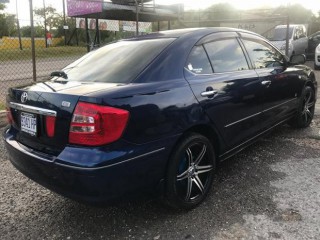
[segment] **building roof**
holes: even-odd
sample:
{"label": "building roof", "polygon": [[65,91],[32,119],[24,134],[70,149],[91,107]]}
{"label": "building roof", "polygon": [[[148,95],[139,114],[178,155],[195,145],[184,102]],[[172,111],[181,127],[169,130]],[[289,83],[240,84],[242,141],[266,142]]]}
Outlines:
{"label": "building roof", "polygon": [[[138,20],[140,22],[150,22],[165,21],[174,20],[178,19],[179,14],[183,9],[183,4],[178,4],[166,6],[164,5],[155,5],[155,6],[148,4],[144,4],[142,7],[141,3],[138,7],[138,13],[139,11]],[[80,15],[74,17],[89,18],[108,19],[113,20],[136,21],[136,6],[131,4],[118,4],[111,2],[103,2],[102,12],[88,14]]]}

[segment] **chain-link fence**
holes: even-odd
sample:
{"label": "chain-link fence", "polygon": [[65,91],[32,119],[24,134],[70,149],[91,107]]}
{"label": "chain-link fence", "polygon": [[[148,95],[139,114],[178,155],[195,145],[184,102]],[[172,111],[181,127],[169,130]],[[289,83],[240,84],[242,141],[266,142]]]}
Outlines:
{"label": "chain-link fence", "polygon": [[[44,32],[45,31],[35,26],[35,31],[34,45],[36,81],[47,79],[52,71],[59,70],[79,58],[87,52],[118,39],[127,38],[135,35],[136,28],[135,21],[98,20],[98,29],[96,29],[96,19],[70,18],[70,23],[67,30],[65,30],[63,35],[56,30]],[[3,105],[6,93],[8,88],[19,85],[24,85],[34,81],[33,72],[32,51],[32,39],[28,36],[13,36],[11,37],[3,37],[0,40],[0,80],[1,84],[0,95],[0,105]],[[139,22],[140,35],[151,31],[152,27],[151,23]],[[89,27],[88,32],[84,27],[84,21],[88,21]]]}
{"label": "chain-link fence", "polygon": [[[1,71],[0,80],[1,84],[0,97],[0,102],[4,102],[6,91],[9,87],[26,84],[33,81],[33,73],[32,56],[31,39],[27,37],[21,37],[21,50],[20,48],[19,39],[16,37],[3,37],[0,44],[0,73]],[[44,38],[35,38],[36,73],[37,81],[49,76],[50,72],[62,68],[81,56],[86,52],[85,46],[68,46],[63,44],[64,39],[60,37],[54,37],[50,40],[48,40],[48,46],[46,47],[46,43]]]}

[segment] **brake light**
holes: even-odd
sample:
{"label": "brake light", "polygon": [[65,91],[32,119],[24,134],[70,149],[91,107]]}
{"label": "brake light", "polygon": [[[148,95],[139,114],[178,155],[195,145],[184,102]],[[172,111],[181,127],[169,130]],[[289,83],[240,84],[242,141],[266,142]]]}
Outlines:
{"label": "brake light", "polygon": [[72,117],[69,134],[69,143],[76,144],[91,146],[95,146],[107,144],[118,140],[121,136],[126,126],[129,116],[129,112],[125,110],[111,107],[88,103],[83,102],[79,102],[76,107]]}
{"label": "brake light", "polygon": [[46,132],[48,137],[53,137],[55,132],[55,125],[56,117],[52,116],[46,116]]}
{"label": "brake light", "polygon": [[8,108],[7,106],[6,111],[7,120],[9,124],[13,124],[13,117],[11,111],[9,107]]}

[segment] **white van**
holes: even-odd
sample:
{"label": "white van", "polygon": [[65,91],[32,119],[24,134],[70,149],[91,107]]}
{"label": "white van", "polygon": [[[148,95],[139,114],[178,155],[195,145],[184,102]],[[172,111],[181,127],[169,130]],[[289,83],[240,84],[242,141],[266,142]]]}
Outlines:
{"label": "white van", "polygon": [[[289,25],[289,47],[288,56],[290,59],[292,55],[305,54],[307,50],[308,46],[308,40],[306,31],[306,27],[303,25]],[[274,31],[274,35],[272,39],[271,38],[271,42],[285,54],[286,48],[286,47],[287,25],[279,25],[275,27]]]}

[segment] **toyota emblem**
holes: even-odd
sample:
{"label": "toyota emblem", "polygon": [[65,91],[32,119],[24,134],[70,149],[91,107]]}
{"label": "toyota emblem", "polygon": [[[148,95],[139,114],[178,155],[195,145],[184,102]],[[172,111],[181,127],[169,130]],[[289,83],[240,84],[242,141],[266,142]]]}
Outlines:
{"label": "toyota emblem", "polygon": [[21,96],[21,102],[24,103],[27,101],[28,97],[28,96],[27,92],[23,92]]}

